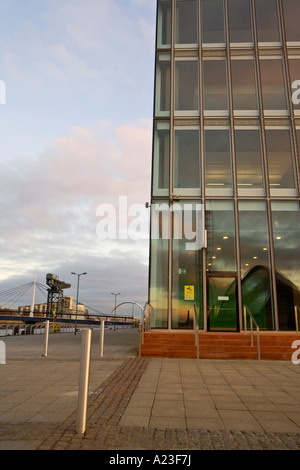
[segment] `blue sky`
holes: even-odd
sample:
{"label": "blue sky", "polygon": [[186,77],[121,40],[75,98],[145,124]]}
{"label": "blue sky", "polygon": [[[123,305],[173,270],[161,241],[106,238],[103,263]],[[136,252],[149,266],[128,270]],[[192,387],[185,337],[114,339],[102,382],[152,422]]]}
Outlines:
{"label": "blue sky", "polygon": [[119,196],[127,196],[129,203],[144,204],[150,197],[151,154],[155,36],[155,0],[2,0],[0,8],[0,79],[6,83],[6,105],[0,105],[0,169],[2,177],[0,191],[0,292],[33,280],[35,268],[39,282],[44,283],[46,274],[51,272],[73,285],[65,294],[76,296],[76,282],[70,272],[88,272],[80,287],[80,300],[107,314],[115,302],[110,292],[121,292],[118,301],[132,300],[144,303],[147,293],[148,259],[148,240],[98,240],[96,230],[98,221],[97,208],[102,204],[112,204],[117,208]]}

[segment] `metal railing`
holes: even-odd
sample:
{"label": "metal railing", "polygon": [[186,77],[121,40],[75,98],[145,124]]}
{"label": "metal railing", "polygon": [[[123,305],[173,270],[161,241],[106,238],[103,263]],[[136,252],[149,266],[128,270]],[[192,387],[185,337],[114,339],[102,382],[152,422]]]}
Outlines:
{"label": "metal railing", "polygon": [[197,348],[197,359],[199,359],[199,328],[197,316],[196,306],[194,303],[194,310],[193,321],[193,325],[195,337],[195,344]]}
{"label": "metal railing", "polygon": [[247,312],[250,318],[250,322],[251,340],[251,344],[252,348],[254,346],[253,335],[253,323],[254,323],[256,327],[257,337],[257,349],[258,357],[259,361],[261,359],[260,344],[259,327],[251,312],[247,306],[248,305],[244,305],[244,326],[245,334],[247,334]]}
{"label": "metal railing", "polygon": [[297,336],[299,333],[299,325],[298,314],[300,311],[300,307],[296,305],[294,308],[295,312],[295,318],[296,332]]}
{"label": "metal railing", "polygon": [[139,357],[141,357],[141,352],[142,344],[144,344],[144,333],[151,330],[150,329],[151,313],[151,308],[150,304],[146,303],[145,304],[142,314],[141,319],[139,326]]}

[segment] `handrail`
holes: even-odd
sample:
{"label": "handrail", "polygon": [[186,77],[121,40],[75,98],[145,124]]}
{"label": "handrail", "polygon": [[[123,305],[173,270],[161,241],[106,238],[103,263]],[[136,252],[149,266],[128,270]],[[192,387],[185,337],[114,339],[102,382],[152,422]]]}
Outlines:
{"label": "handrail", "polygon": [[141,357],[141,349],[142,345],[144,342],[144,333],[150,330],[150,321],[151,305],[146,302],[142,313],[140,322],[139,327],[139,357]]}
{"label": "handrail", "polygon": [[248,313],[250,317],[250,321],[251,341],[251,345],[253,348],[253,322],[255,323],[257,334],[257,346],[258,358],[260,361],[261,357],[260,346],[259,327],[255,319],[252,314],[247,305],[244,305],[244,326],[245,334],[247,334],[247,317],[246,319],[247,313]]}
{"label": "handrail", "polygon": [[300,307],[297,305],[296,304],[294,308],[295,312],[295,318],[296,330],[297,334],[296,332],[297,336],[299,333],[299,329],[298,314],[298,309],[300,312]]}
{"label": "handrail", "polygon": [[194,306],[193,323],[195,338],[195,343],[197,347],[197,359],[199,359],[199,327],[197,319],[196,305],[194,303]]}

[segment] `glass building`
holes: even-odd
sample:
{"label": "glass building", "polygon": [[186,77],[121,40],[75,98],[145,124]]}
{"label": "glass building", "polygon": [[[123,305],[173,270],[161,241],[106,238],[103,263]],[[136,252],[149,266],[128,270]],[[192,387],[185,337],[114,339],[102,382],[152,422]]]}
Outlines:
{"label": "glass building", "polygon": [[157,0],[157,20],[152,172],[149,296],[152,329],[190,329],[195,307],[200,328],[209,331],[240,331],[243,327],[243,309],[246,304],[262,330],[295,330],[295,306],[300,306],[300,200],[299,196],[300,146],[300,0]]}

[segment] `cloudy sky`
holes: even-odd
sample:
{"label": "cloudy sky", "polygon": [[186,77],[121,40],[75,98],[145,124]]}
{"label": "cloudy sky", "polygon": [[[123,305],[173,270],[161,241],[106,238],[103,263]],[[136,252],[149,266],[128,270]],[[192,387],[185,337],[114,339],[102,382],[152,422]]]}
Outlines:
{"label": "cloudy sky", "polygon": [[[150,188],[155,36],[155,0],[0,0],[0,78],[6,85],[6,104],[0,104],[0,168],[1,174],[0,197],[0,293],[32,281],[36,269],[38,282],[45,284],[46,273],[53,273],[73,286],[64,293],[76,297],[77,278],[70,271],[89,273],[80,280],[80,300],[95,309],[108,314],[114,305],[112,292],[119,293],[118,302],[133,300],[143,304],[147,298],[148,268],[148,236],[145,223],[138,225],[139,220],[147,221],[149,215],[144,203],[150,199]],[[118,225],[116,238],[101,236],[99,222],[104,221],[104,208],[111,208],[118,222],[121,213],[123,228],[133,223],[139,236],[119,236]],[[37,296],[36,301],[44,302],[46,298]],[[19,303],[26,303],[28,299],[23,298]]]}

